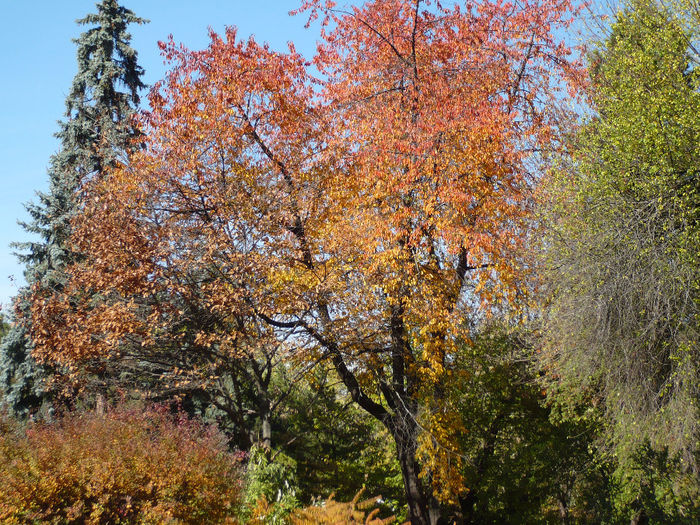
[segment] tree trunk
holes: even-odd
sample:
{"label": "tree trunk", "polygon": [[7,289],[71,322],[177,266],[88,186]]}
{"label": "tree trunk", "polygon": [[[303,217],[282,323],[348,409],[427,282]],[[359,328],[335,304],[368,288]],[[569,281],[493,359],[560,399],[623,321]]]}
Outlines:
{"label": "tree trunk", "polygon": [[431,525],[428,512],[427,503],[423,494],[418,476],[418,469],[415,460],[413,451],[410,451],[410,445],[406,443],[402,443],[397,440],[398,457],[403,479],[408,508],[408,516],[409,520],[412,525]]}
{"label": "tree trunk", "polygon": [[[382,405],[371,398],[363,391],[352,370],[346,364],[336,342],[326,339],[319,334],[312,332],[317,340],[323,344],[329,351],[332,362],[339,376],[347,388],[354,402],[383,424],[389,430],[396,444],[398,460],[401,469],[408,509],[408,517],[411,525],[436,525],[440,518],[440,508],[431,496],[430,490],[424,487],[419,478],[419,469],[416,459],[418,429],[415,420],[415,411],[414,402],[411,398],[411,389],[407,389],[405,393],[403,387],[394,383],[394,390],[386,382],[379,385],[384,397],[394,413],[390,412]],[[328,310],[322,310],[326,324],[330,324]]]}
{"label": "tree trunk", "polygon": [[558,499],[558,503],[560,516],[562,525],[569,525],[569,514],[567,502],[565,496],[560,496]]}
{"label": "tree trunk", "polygon": [[415,458],[417,447],[416,432],[403,428],[393,429],[392,433],[397,447],[397,453],[403,480],[408,509],[408,519],[412,525],[437,525],[440,515],[440,510],[426,495],[426,491],[419,478],[419,468]]}
{"label": "tree trunk", "polygon": [[96,396],[95,407],[95,411],[98,415],[103,416],[105,412],[105,398],[103,394],[99,392]]}
{"label": "tree trunk", "polygon": [[272,446],[272,432],[271,417],[270,402],[266,395],[268,392],[259,392],[258,397],[258,409],[261,426],[260,435],[260,444],[267,450],[271,450]]}
{"label": "tree trunk", "polygon": [[630,521],[630,525],[646,525],[650,522],[644,510],[643,509],[633,515]]}
{"label": "tree trunk", "polygon": [[265,413],[261,414],[261,443],[263,447],[267,449],[271,449],[271,438],[272,430],[269,411]]}

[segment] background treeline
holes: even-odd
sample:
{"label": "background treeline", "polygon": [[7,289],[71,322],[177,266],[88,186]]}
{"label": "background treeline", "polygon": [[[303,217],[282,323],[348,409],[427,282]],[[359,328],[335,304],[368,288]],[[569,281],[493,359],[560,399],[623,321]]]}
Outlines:
{"label": "background treeline", "polygon": [[322,23],[321,47],[311,63],[293,49],[281,54],[229,31],[201,51],[188,51],[168,41],[161,48],[172,69],[150,92],[148,110],[141,107],[142,73],[126,27],[145,22],[115,0],[101,0],[77,41],[78,69],[58,134],[62,149],[49,162],[50,189],[29,206],[31,242],[18,245],[28,285],[16,296],[14,317],[1,321],[0,388],[5,414],[0,422],[0,520],[4,523],[563,523],[700,523],[700,347],[700,79],[697,71],[700,6],[690,1],[629,0],[581,50],[565,45],[588,11],[567,2],[480,3],[462,9],[419,1],[385,0],[347,9],[319,0],[303,2],[299,13]]}

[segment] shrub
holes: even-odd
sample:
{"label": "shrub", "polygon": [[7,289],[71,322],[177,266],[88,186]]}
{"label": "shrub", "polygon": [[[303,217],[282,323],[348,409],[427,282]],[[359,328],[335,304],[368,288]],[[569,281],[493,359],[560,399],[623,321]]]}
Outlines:
{"label": "shrub", "polygon": [[387,525],[397,522],[394,517],[383,519],[378,518],[379,509],[374,507],[381,501],[380,497],[371,498],[363,501],[359,500],[363,491],[359,491],[350,502],[344,503],[335,501],[332,496],[320,505],[296,510],[290,517],[290,525],[356,525]]}
{"label": "shrub", "polygon": [[294,460],[279,451],[273,452],[258,446],[253,446],[250,451],[245,478],[245,488],[243,498],[244,509],[240,516],[248,523],[270,525],[285,525],[290,512],[299,507],[299,502],[296,496],[298,488],[296,476],[296,465]]}
{"label": "shrub", "polygon": [[0,523],[83,523],[87,524],[116,523],[233,523],[241,489],[241,467],[237,455],[227,452],[225,438],[212,428],[181,416],[174,419],[165,406],[146,409],[113,409],[102,415],[94,413],[72,414],[52,424],[31,424],[24,429],[5,419],[0,425]]}

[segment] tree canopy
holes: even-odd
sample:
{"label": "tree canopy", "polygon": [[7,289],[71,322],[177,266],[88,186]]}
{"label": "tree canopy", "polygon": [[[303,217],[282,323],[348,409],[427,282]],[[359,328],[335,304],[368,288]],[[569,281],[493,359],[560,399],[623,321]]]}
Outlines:
{"label": "tree canopy", "polygon": [[[454,416],[442,388],[460,345],[469,344],[469,322],[502,307],[518,294],[519,250],[523,241],[523,219],[529,214],[531,176],[525,160],[550,140],[558,88],[577,71],[552,28],[566,25],[568,2],[538,2],[516,7],[487,2],[477,11],[400,0],[370,3],[347,12],[324,2],[306,2],[300,11],[324,18],[323,42],[313,62],[322,78],[312,78],[307,60],[293,49],[281,54],[251,40],[239,41],[233,28],[223,37],[213,34],[209,49],[191,52],[168,42],[162,49],[174,68],[149,96],[152,110],[143,116],[144,148],[94,186],[75,235],[77,249],[90,255],[71,269],[71,285],[63,295],[35,301],[37,356],[63,364],[94,355],[128,356],[163,347],[198,348],[224,360],[237,358],[251,346],[277,349],[297,361],[330,363],[355,403],[386,426],[396,443],[412,521],[427,524],[437,509],[435,501],[452,502],[464,491],[454,441]],[[183,328],[200,314],[217,319],[194,332]],[[173,367],[163,372],[172,379],[187,373]],[[214,374],[198,381],[216,382]]]}
{"label": "tree canopy", "polygon": [[[580,6],[557,0],[446,2],[427,0],[376,0],[345,7],[331,0],[304,0],[294,13],[321,29],[316,54],[302,57],[291,42],[282,52],[228,28],[202,50],[190,50],[170,39],[159,44],[169,72],[149,91],[148,108],[136,112],[141,73],[125,27],[143,21],[111,0],[80,22],[92,26],[77,41],[79,66],[59,135],[63,149],[51,160],[51,191],[31,210],[43,241],[29,246],[28,279],[3,351],[15,361],[0,367],[2,381],[35,377],[15,364],[30,355],[51,373],[60,372],[73,391],[103,386],[140,407],[157,400],[218,426],[242,463],[240,505],[226,507],[226,517],[244,522],[282,524],[308,520],[384,523],[407,518],[412,524],[471,523],[696,523],[700,515],[698,325],[700,318],[699,93],[695,42],[700,28],[694,4],[628,0],[584,57],[567,46]],[[96,425],[111,428],[115,415],[101,396],[94,413]],[[48,427],[70,426],[72,415]]]}
{"label": "tree canopy", "polygon": [[610,415],[615,439],[637,442],[647,439],[675,450],[694,450],[697,440],[699,274],[698,140],[700,136],[698,77],[688,53],[692,37],[672,13],[652,2],[635,2],[619,15],[606,42],[591,55],[592,104],[597,113],[573,137],[569,154],[549,185],[553,231],[548,243],[552,302],[547,311],[548,344],[556,371],[601,399]]}

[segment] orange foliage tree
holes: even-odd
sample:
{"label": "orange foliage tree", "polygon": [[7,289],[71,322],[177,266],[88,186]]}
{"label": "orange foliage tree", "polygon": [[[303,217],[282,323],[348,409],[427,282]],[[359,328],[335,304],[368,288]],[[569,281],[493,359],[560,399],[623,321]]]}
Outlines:
{"label": "orange foliage tree", "polygon": [[[329,0],[305,1],[300,10],[321,21],[322,41],[311,64],[293,49],[281,54],[251,40],[239,41],[233,28],[222,38],[213,33],[210,48],[193,53],[170,42],[162,47],[173,68],[150,95],[151,111],[143,116],[146,146],[125,165],[94,185],[76,225],[75,244],[87,257],[72,268],[72,280],[62,298],[34,297],[36,356],[66,365],[97,356],[159,363],[158,373],[173,384],[193,383],[214,389],[222,363],[246,360],[259,364],[272,354],[303,363],[326,362],[335,370],[354,402],[384,424],[395,440],[412,524],[434,523],[443,504],[454,504],[467,491],[455,436],[468,430],[451,409],[442,384],[450,380],[452,357],[468,342],[472,323],[518,296],[519,250],[529,214],[532,154],[552,142],[559,91],[578,71],[566,48],[552,33],[566,24],[571,7],[567,0],[484,1],[460,6],[422,0],[381,0],[342,10]],[[311,77],[312,64],[321,75]]]}

